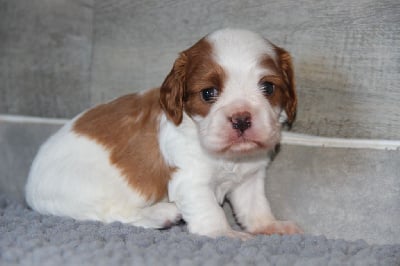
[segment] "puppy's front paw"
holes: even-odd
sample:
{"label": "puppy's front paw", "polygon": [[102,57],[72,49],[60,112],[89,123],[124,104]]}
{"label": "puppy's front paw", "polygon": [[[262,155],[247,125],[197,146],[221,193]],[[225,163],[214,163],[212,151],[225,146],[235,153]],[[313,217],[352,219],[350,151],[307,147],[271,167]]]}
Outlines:
{"label": "puppy's front paw", "polygon": [[260,230],[258,230],[253,233],[258,234],[264,234],[268,235],[277,234],[282,235],[289,234],[287,235],[299,234],[303,234],[304,232],[297,224],[291,221],[274,221],[270,223],[265,227]]}
{"label": "puppy's front paw", "polygon": [[209,236],[213,238],[221,237],[238,238],[244,241],[248,240],[254,237],[253,235],[248,233],[234,230],[223,230],[225,231],[220,231],[211,233]]}
{"label": "puppy's front paw", "polygon": [[226,232],[225,236],[233,238],[240,238],[240,239],[245,241],[251,239],[253,236],[251,234],[244,232],[232,230],[231,230],[227,232]]}
{"label": "puppy's front paw", "polygon": [[215,237],[213,238],[224,236],[234,238],[238,238],[244,241],[248,240],[254,236],[248,233],[239,231],[232,230],[228,230],[226,231],[220,232],[216,232],[214,236],[211,237]]}

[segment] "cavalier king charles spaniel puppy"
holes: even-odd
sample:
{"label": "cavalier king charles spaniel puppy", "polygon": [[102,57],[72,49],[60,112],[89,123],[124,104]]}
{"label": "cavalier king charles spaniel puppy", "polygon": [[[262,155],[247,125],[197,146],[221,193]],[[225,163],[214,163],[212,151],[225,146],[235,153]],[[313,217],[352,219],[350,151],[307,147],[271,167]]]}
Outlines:
{"label": "cavalier king charles spaniel puppy", "polygon": [[[117,221],[147,228],[165,228],[183,219],[187,224],[189,232],[210,237],[228,236],[246,239],[255,234],[294,234],[303,232],[294,222],[277,220],[272,213],[264,191],[264,182],[266,170],[276,146],[280,140],[282,124],[291,124],[295,118],[297,101],[291,57],[288,52],[251,31],[235,29],[222,29],[205,36],[188,49],[180,53],[173,66],[160,88],[123,96],[83,112],[66,124],[42,145],[32,165],[26,187],[26,199],[29,206],[40,213],[70,217],[78,220]],[[235,231],[230,226],[221,205],[224,200],[228,200],[243,231]]]}

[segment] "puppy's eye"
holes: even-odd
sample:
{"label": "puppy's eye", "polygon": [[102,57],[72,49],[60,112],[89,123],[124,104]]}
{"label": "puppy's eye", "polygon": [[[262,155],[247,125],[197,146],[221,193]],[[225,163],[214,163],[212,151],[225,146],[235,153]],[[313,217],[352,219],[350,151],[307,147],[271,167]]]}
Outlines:
{"label": "puppy's eye", "polygon": [[216,101],[216,97],[217,98],[219,93],[217,88],[213,87],[209,88],[208,88],[201,90],[200,94],[202,99],[206,102],[208,103],[212,103]]}
{"label": "puppy's eye", "polygon": [[261,89],[264,95],[269,96],[270,96],[274,93],[275,89],[275,85],[273,83],[266,81],[267,82],[262,82],[260,86]]}

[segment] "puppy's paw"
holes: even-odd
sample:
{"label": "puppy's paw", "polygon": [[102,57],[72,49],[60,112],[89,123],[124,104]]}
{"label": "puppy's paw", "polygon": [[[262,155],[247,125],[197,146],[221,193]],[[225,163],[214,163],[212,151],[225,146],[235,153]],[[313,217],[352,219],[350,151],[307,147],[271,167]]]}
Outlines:
{"label": "puppy's paw", "polygon": [[178,212],[174,214],[164,222],[163,227],[165,229],[172,227],[174,225],[178,224],[182,219],[182,215]]}
{"label": "puppy's paw", "polygon": [[232,230],[230,230],[224,234],[224,236],[226,236],[232,238],[238,238],[244,241],[248,240],[254,237],[251,234],[244,232]]}
{"label": "puppy's paw", "polygon": [[163,210],[158,213],[160,217],[160,218],[164,220],[162,227],[163,228],[169,228],[178,223],[182,218],[182,216],[180,212],[174,203],[159,203],[161,209]]}
{"label": "puppy's paw", "polygon": [[168,228],[177,223],[181,220],[182,216],[175,203],[165,202],[160,202],[145,208],[141,209],[139,213],[141,219],[136,219],[132,224],[137,226],[141,226],[147,228],[157,228],[159,229],[164,228]]}
{"label": "puppy's paw", "polygon": [[291,221],[273,221],[266,226],[260,230],[258,230],[253,234],[262,234],[271,235],[275,234],[284,235],[303,234],[304,232],[297,224]]}
{"label": "puppy's paw", "polygon": [[237,238],[242,240],[245,241],[250,239],[254,237],[252,234],[245,232],[233,230],[231,229],[232,230],[227,230],[210,233],[208,236],[212,238],[225,237],[233,238]]}

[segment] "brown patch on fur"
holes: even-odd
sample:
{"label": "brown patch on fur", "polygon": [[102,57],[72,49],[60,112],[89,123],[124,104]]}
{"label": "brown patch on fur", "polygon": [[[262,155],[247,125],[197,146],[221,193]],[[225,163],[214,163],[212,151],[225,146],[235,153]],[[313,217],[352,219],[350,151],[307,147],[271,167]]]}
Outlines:
{"label": "brown patch on fur", "polygon": [[110,162],[121,170],[122,174],[126,179],[130,186],[137,190],[149,200],[159,201],[167,195],[167,185],[173,170],[165,162],[160,152],[158,140],[159,124],[159,118],[162,111],[159,102],[159,90],[155,89],[142,94],[144,95],[134,94],[126,95],[108,103],[100,105],[84,113],[75,123],[73,129],[77,134],[84,135],[95,140],[104,146],[110,153]]}
{"label": "brown patch on fur", "polygon": [[276,74],[264,77],[261,81],[267,81],[271,82],[275,85],[276,89],[273,95],[269,96],[268,98],[272,106],[281,106],[286,112],[288,116],[287,124],[291,125],[295,119],[297,107],[297,98],[295,88],[294,73],[291,59],[290,54],[283,49],[276,46],[274,46],[276,52],[278,56],[278,60],[277,65],[271,57],[267,56],[261,61],[261,66],[262,66],[271,70]]}
{"label": "brown patch on fur", "polygon": [[160,89],[160,103],[165,112],[167,116],[175,125],[179,125],[181,123],[183,116],[183,100],[184,94],[186,87],[185,81],[186,77],[186,67],[188,60],[185,54],[181,53],[175,62],[172,69],[164,81]]}
{"label": "brown patch on fur", "polygon": [[280,73],[280,71],[275,62],[269,55],[265,55],[263,59],[262,57],[261,64],[261,66],[272,71],[275,75],[279,75]]}
{"label": "brown patch on fur", "polygon": [[212,58],[212,47],[209,42],[203,38],[190,48],[180,54],[172,69],[161,86],[160,101],[169,119],[177,125],[181,123],[184,110],[190,116],[198,115],[205,116],[208,114],[211,104],[203,101],[201,97],[201,91],[204,89],[214,87],[218,89],[220,94],[222,92],[225,75],[223,70]]}
{"label": "brown patch on fur", "polygon": [[286,86],[284,92],[284,108],[288,116],[288,121],[286,122],[290,125],[293,123],[296,117],[297,107],[297,98],[295,85],[294,70],[291,57],[289,53],[285,50],[279,47],[275,46],[276,51],[278,56],[278,66],[281,71],[282,76]]}

